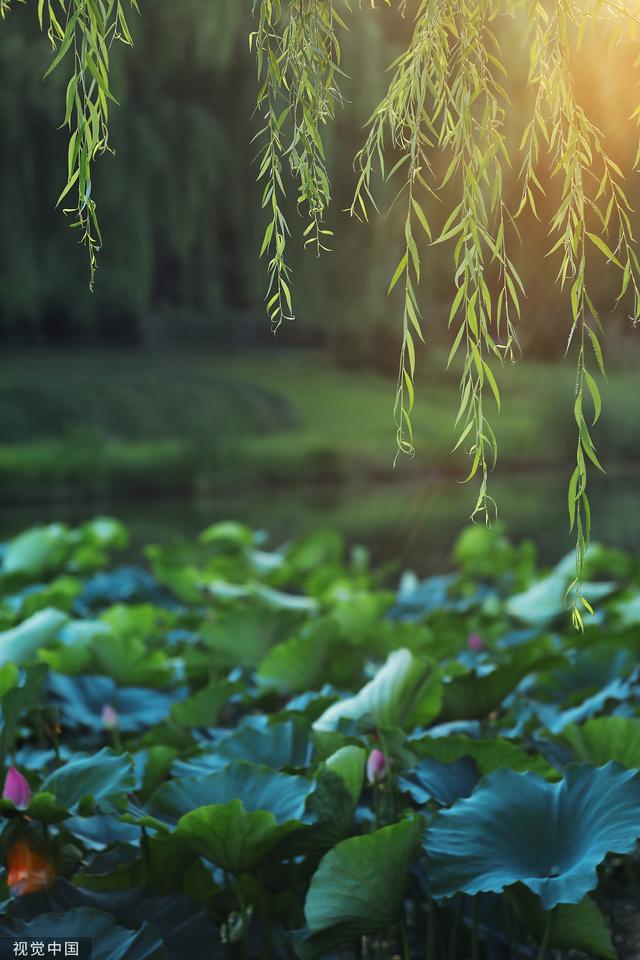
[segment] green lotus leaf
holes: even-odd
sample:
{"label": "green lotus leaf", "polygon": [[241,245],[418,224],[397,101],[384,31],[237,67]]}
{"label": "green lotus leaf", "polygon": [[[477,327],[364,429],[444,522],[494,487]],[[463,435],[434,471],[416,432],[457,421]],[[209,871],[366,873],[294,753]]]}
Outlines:
{"label": "green lotus leaf", "polygon": [[[99,892],[126,890],[141,886],[149,887],[161,895],[173,892],[183,892],[186,879],[198,861],[198,855],[186,841],[172,833],[163,832],[147,836],[143,849],[118,844],[102,855],[102,861],[97,864],[95,860],[84,869],[75,874],[73,882],[84,888]],[[208,887],[201,891],[206,896]]]}
{"label": "green lotus leaf", "polygon": [[[632,572],[633,566],[632,557],[620,550],[606,547],[597,542],[591,542],[585,560],[585,575],[588,580],[601,580],[605,577],[624,579]],[[570,551],[554,566],[554,572],[565,575],[569,581],[575,575],[575,551]]]}
{"label": "green lotus leaf", "polygon": [[341,776],[323,764],[318,771],[314,791],[309,800],[309,809],[315,823],[298,841],[299,853],[322,854],[354,833],[354,817],[356,802],[345,781]]}
{"label": "green lotus leaf", "polygon": [[175,835],[187,842],[198,854],[225,870],[237,876],[258,866],[280,841],[289,834],[304,827],[302,821],[290,820],[279,824],[273,813],[263,810],[248,812],[238,798],[227,803],[204,806],[185,815],[180,819],[174,831]]}
{"label": "green lotus leaf", "polygon": [[354,833],[354,814],[364,783],[366,752],[363,748],[355,745],[347,745],[340,748],[319,765],[315,780],[315,789],[310,798],[309,809],[316,822],[312,828],[300,842],[305,853],[323,853]]}
{"label": "green lotus leaf", "polygon": [[549,653],[544,644],[537,643],[533,646],[512,652],[507,663],[498,666],[489,673],[479,675],[474,671],[455,677],[443,685],[443,701],[439,721],[449,721],[467,719],[482,719],[499,706],[502,702],[528,674],[535,671],[565,665],[565,660]]}
{"label": "green lotus leaf", "polygon": [[635,590],[625,593],[624,598],[620,598],[615,605],[615,618],[616,622],[625,627],[632,627],[640,624],[640,591]]}
{"label": "green lotus leaf", "polygon": [[244,549],[252,546],[255,540],[255,533],[247,526],[235,521],[223,521],[210,526],[201,532],[198,538],[199,542],[205,545],[216,544],[223,548],[235,548]]}
{"label": "green lotus leaf", "polygon": [[72,535],[72,539],[80,539],[86,543],[92,544],[102,548],[117,550],[126,548],[130,539],[129,533],[125,525],[117,519],[109,516],[98,516],[83,524],[79,529],[76,534]]}
{"label": "green lotus leaf", "polygon": [[270,647],[285,637],[285,630],[290,624],[291,615],[288,611],[265,609],[265,606],[250,605],[246,602],[223,613],[213,622],[205,622],[200,629],[200,634],[218,662],[232,666],[242,666],[253,668],[261,661]]}
{"label": "green lotus leaf", "polygon": [[19,684],[20,676],[18,669],[15,664],[12,663],[0,668],[0,700],[3,698],[5,693]]}
{"label": "green lotus leaf", "polygon": [[609,853],[627,853],[634,849],[640,833],[640,784],[635,771],[629,771],[614,762],[605,766],[573,765],[566,768],[562,781],[550,783],[531,773],[497,770],[482,781],[472,795],[437,814],[426,834],[425,847],[429,857],[433,896],[443,899],[461,891],[472,896],[480,892],[500,892],[519,881],[539,896],[544,908],[550,909],[561,903],[579,903],[597,884],[597,867]]}
{"label": "green lotus leaf", "polygon": [[318,603],[314,598],[295,594],[286,593],[260,583],[254,583],[251,588],[252,594],[262,600],[268,608],[277,611],[288,611],[298,613],[316,613],[318,609]]}
{"label": "green lotus leaf", "polygon": [[243,684],[226,681],[214,681],[206,687],[180,703],[175,703],[171,709],[171,719],[179,726],[195,726],[214,727],[217,723],[220,712],[234,694],[238,693],[244,689]]}
{"label": "green lotus leaf", "polygon": [[541,756],[527,753],[524,749],[502,738],[488,739],[473,739],[463,735],[452,735],[445,737],[434,737],[426,736],[408,741],[409,749],[421,758],[430,757],[442,763],[452,763],[463,757],[469,757],[474,761],[481,775],[485,775],[501,768],[508,768],[517,772],[531,771],[547,779],[558,779],[559,772]]}
{"label": "green lotus leaf", "polygon": [[[11,685],[4,693],[0,702],[1,710],[0,737],[0,756],[5,757],[13,750],[17,727],[23,714],[38,704],[41,698],[41,690],[44,679],[47,673],[47,667],[42,663],[25,666],[22,681],[19,686]],[[16,674],[9,674],[10,678]]]}
{"label": "green lotus leaf", "polygon": [[20,534],[8,543],[2,566],[2,573],[35,579],[61,565],[69,550],[69,530],[65,525],[55,523],[48,526],[35,527]]}
{"label": "green lotus leaf", "polygon": [[302,635],[288,638],[278,643],[270,649],[262,661],[256,675],[261,689],[287,694],[301,693],[316,686],[322,675],[322,669],[326,653],[324,644],[318,643],[314,635]]}
{"label": "green lotus leaf", "polygon": [[355,805],[358,800],[362,791],[364,780],[366,757],[366,753],[364,749],[354,745],[348,745],[339,749],[325,761],[326,768],[340,777],[344,783]]}
{"label": "green lotus leaf", "polygon": [[26,811],[27,816],[32,819],[47,824],[55,824],[61,822],[66,819],[71,815],[67,807],[58,803],[55,796],[51,793],[45,792],[38,792],[32,798]]}
{"label": "green lotus leaf", "polygon": [[41,786],[41,792],[55,795],[57,805],[75,811],[88,800],[105,812],[118,811],[118,799],[135,788],[135,781],[131,761],[128,755],[118,754],[105,748],[96,754],[71,760],[45,778]]}
{"label": "green lotus leaf", "polygon": [[392,653],[373,679],[369,682],[354,696],[337,702],[328,708],[312,725],[315,730],[335,730],[342,719],[357,719],[368,714],[378,727],[405,727],[411,723],[422,724],[429,722],[438,714],[441,704],[441,683],[435,662],[415,658],[407,648],[400,648]]}
{"label": "green lotus leaf", "polygon": [[28,923],[20,920],[0,926],[0,935],[14,940],[25,939],[42,940],[48,938],[62,941],[91,939],[91,960],[168,960],[168,955],[162,939],[157,930],[147,922],[136,932],[118,926],[113,917],[103,911],[88,907],[80,907],[61,913],[44,913]]}
{"label": "green lotus leaf", "polygon": [[305,914],[308,930],[296,937],[294,944],[298,957],[317,957],[328,949],[352,938],[375,933],[397,923],[402,905],[409,865],[418,848],[420,835],[423,827],[421,819],[403,820],[369,834],[344,840],[324,856],[312,878],[305,904]]}
{"label": "green lotus leaf", "polygon": [[[548,946],[553,949],[578,950],[602,960],[617,960],[617,954],[613,946],[605,919],[594,902],[590,897],[586,897],[578,904],[562,904],[556,907],[550,920],[548,939]],[[526,888],[520,885],[511,893],[510,904],[515,907],[525,928],[540,942],[543,940],[549,917],[549,913],[543,910],[537,897]]]}
{"label": "green lotus leaf", "polygon": [[10,664],[20,665],[34,659],[39,649],[46,646],[56,639],[60,630],[67,620],[67,616],[60,611],[53,608],[47,608],[36,613],[17,626],[0,634],[0,667]]}
{"label": "green lotus leaf", "polygon": [[142,637],[129,636],[124,633],[111,632],[96,637],[92,645],[92,652],[97,668],[95,673],[103,673],[111,677],[121,686],[140,686],[161,687],[175,680],[174,668],[164,650],[149,650],[148,645]]}
{"label": "green lotus leaf", "polygon": [[640,718],[607,716],[592,719],[580,725],[570,724],[563,728],[562,732],[555,740],[569,747],[577,761],[587,762],[599,766],[611,761],[615,761],[630,769],[640,768]]}
{"label": "green lotus leaf", "polygon": [[300,820],[305,816],[305,802],[313,787],[313,782],[304,777],[276,772],[269,768],[241,761],[231,763],[223,769],[199,777],[179,778],[163,784],[153,794],[150,804],[150,812],[159,818],[174,821],[199,807],[212,804],[223,805],[239,799],[247,812],[268,811],[281,823],[288,820]]}

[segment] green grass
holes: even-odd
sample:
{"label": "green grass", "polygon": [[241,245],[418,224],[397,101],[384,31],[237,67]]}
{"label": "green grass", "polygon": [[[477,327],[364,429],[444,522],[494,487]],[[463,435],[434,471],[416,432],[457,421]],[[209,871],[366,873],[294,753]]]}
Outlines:
{"label": "green grass", "polygon": [[[275,349],[243,355],[141,355],[130,353],[23,355],[5,358],[0,383],[0,492],[11,500],[97,496],[160,495],[180,491],[190,495],[233,490],[240,484],[260,487],[392,479],[394,458],[393,383],[379,375],[338,369],[321,353]],[[525,363],[501,370],[502,412],[491,410],[491,420],[500,443],[500,468],[505,473],[543,468],[568,470],[576,446],[572,417],[573,371],[570,365]],[[434,361],[419,376],[414,424],[417,456],[413,461],[400,460],[394,477],[409,479],[445,474],[461,479],[466,466],[463,452],[450,457],[457,404],[456,374],[444,375]],[[594,435],[610,471],[638,458],[636,425],[640,416],[640,399],[633,372],[617,372],[603,389],[605,415]]]}
{"label": "green grass", "polygon": [[[299,415],[299,429],[294,433],[276,429],[247,439],[242,448],[258,464],[279,464],[283,471],[301,457],[324,454],[346,464],[355,464],[388,474],[395,454],[393,414],[394,384],[378,375],[336,369],[326,357],[311,354],[298,357],[285,352],[269,354],[268,360],[257,354],[225,360],[224,369],[232,377],[282,393]],[[502,409],[499,413],[490,401],[489,417],[499,440],[501,466],[510,468],[567,467],[575,453],[575,425],[573,421],[574,371],[570,364],[525,363],[505,366],[500,373]],[[399,466],[403,473],[437,469],[462,477],[466,461],[462,451],[450,456],[455,442],[454,425],[458,401],[456,374],[444,374],[436,363],[418,378],[416,406],[413,419],[416,453],[415,462]],[[614,460],[610,466],[639,459],[635,425],[640,417],[640,401],[633,372],[614,373],[603,387],[604,415],[595,433],[604,455]]]}

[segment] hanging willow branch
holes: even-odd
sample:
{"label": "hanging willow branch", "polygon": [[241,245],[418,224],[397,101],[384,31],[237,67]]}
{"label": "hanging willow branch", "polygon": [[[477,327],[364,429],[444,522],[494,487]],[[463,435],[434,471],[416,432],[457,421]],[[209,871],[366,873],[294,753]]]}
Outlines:
{"label": "hanging willow branch", "polygon": [[270,213],[259,256],[268,256],[267,311],[274,333],[285,319],[294,319],[291,291],[291,272],[285,257],[290,228],[285,211],[286,189],[283,173],[287,163],[298,188],[298,207],[309,220],[303,234],[305,247],[313,247],[318,256],[326,250],[331,231],[324,226],[325,214],[330,202],[330,187],[322,129],[335,118],[336,106],[343,102],[337,78],[341,75],[338,27],[347,28],[337,9],[338,3],[348,12],[350,0],[254,0],[253,12],[258,18],[258,28],[250,37],[250,48],[255,49],[260,86],[256,108],[265,123],[255,137],[263,143],[257,180],[265,182],[261,206]]}
{"label": "hanging willow branch", "polygon": [[[390,179],[400,171],[404,177],[399,196],[404,195],[406,206],[404,225],[404,251],[389,284],[388,293],[402,280],[403,294],[402,338],[395,407],[397,452],[412,455],[414,451],[411,415],[415,397],[414,382],[416,359],[415,336],[423,342],[422,319],[417,294],[421,271],[421,258],[416,233],[422,231],[430,242],[433,233],[424,208],[423,194],[433,192],[427,180],[432,174],[429,156],[435,140],[433,118],[426,109],[427,95],[436,88],[436,79],[446,60],[447,31],[445,25],[445,4],[426,3],[418,17],[411,45],[395,64],[396,69],[387,94],[371,119],[368,139],[355,160],[358,179],[351,210],[352,215],[368,221],[370,205],[377,209],[371,180],[377,163],[382,176]],[[385,165],[386,139],[400,157],[387,175]]]}
{"label": "hanging willow branch", "polygon": [[[601,338],[604,332],[590,292],[588,264],[593,249],[622,271],[618,303],[631,287],[633,294],[633,324],[639,321],[639,268],[629,214],[630,209],[622,184],[622,172],[605,151],[602,132],[594,126],[576,100],[570,65],[569,30],[584,28],[585,20],[564,0],[558,0],[550,13],[541,2],[534,5],[535,26],[530,55],[531,68],[530,81],[536,90],[534,114],[522,140],[526,151],[521,209],[528,204],[536,215],[534,192],[543,190],[535,171],[540,155],[541,142],[551,159],[551,176],[561,179],[560,201],[551,221],[551,231],[557,238],[549,253],[562,252],[557,279],[562,289],[570,288],[571,322],[566,352],[575,344],[577,360],[574,412],[577,429],[576,465],[569,481],[568,504],[571,530],[576,529],[576,575],[566,594],[575,627],[583,628],[583,609],[594,612],[583,593],[585,563],[591,535],[591,513],[588,495],[588,463],[603,471],[591,433],[600,416],[603,402],[591,365],[605,378]],[[592,405],[592,424],[587,425],[586,400]]]}
{"label": "hanging willow branch", "polygon": [[[57,201],[58,206],[73,195],[76,202],[63,210],[72,217],[71,227],[79,231],[89,257],[90,285],[93,289],[98,254],[102,241],[93,189],[92,170],[96,158],[109,150],[109,103],[117,103],[110,89],[110,51],[115,40],[131,46],[132,39],[121,0],[48,0],[38,0],[38,15],[41,29],[45,30],[54,50],[54,56],[44,78],[64,64],[71,63],[71,73],[66,90],[64,124],[70,131],[66,183]],[[138,10],[138,0],[129,0],[133,9]]]}
{"label": "hanging willow branch", "polygon": [[[456,448],[471,440],[469,453],[473,460],[467,480],[480,475],[480,487],[471,518],[482,515],[488,523],[497,507],[487,491],[489,467],[497,461],[497,440],[486,414],[485,398],[488,387],[499,410],[500,395],[491,360],[513,359],[517,341],[511,312],[520,313],[519,291],[524,292],[520,278],[506,251],[505,224],[505,206],[502,196],[503,162],[509,163],[503,131],[507,95],[496,77],[505,73],[499,58],[499,45],[492,27],[493,4],[482,0],[471,0],[458,6],[456,19],[451,26],[454,42],[449,63],[451,80],[444,112],[445,120],[439,144],[453,154],[442,187],[455,173],[460,173],[462,193],[460,202],[449,217],[437,242],[455,237],[454,262],[456,290],[449,319],[450,326],[458,318],[459,326],[449,357],[449,364],[460,349],[463,353],[463,370],[460,383],[461,399],[456,422],[463,422]],[[497,266],[500,279],[498,295],[492,297],[489,274],[492,264]]]}
{"label": "hanging willow branch", "polygon": [[[492,25],[495,5],[485,0],[454,2],[423,0],[419,7],[411,46],[398,60],[389,91],[372,118],[366,144],[355,159],[358,178],[351,214],[367,219],[369,205],[375,205],[371,177],[376,167],[385,175],[385,150],[389,146],[401,156],[386,178],[402,172],[407,203],[404,253],[392,278],[389,292],[404,279],[403,335],[396,401],[397,451],[413,454],[411,413],[414,401],[415,337],[423,338],[416,288],[420,278],[421,255],[413,225],[422,225],[428,242],[440,243],[455,239],[453,260],[456,289],[448,324],[457,325],[448,365],[460,351],[463,357],[460,387],[461,399],[455,425],[462,424],[455,449],[467,443],[472,463],[467,479],[480,475],[480,486],[473,513],[489,519],[496,507],[487,490],[489,470],[497,458],[497,441],[486,415],[485,398],[487,387],[500,408],[500,394],[490,360],[513,359],[516,338],[511,314],[520,310],[518,289],[523,292],[521,281],[506,251],[504,203],[502,197],[502,164],[508,161],[503,132],[506,94],[495,76],[504,74]],[[457,177],[462,195],[436,240],[432,241],[430,221],[418,191],[421,187],[427,199]],[[449,159],[446,173],[439,183],[435,180],[431,161],[436,147]],[[487,277],[492,268],[500,276],[500,289],[493,298]]]}

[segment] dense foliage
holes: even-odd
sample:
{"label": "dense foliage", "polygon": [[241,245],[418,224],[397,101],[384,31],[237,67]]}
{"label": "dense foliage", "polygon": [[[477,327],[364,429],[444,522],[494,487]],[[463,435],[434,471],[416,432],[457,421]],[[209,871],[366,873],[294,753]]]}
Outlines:
{"label": "dense foliage", "polygon": [[1,547],[0,748],[4,770],[2,814],[2,936],[94,937],[94,956],[142,958],[370,956],[504,958],[578,949],[596,958],[616,958],[607,918],[637,882],[636,844],[640,834],[637,637],[640,614],[640,574],[635,558],[591,545],[585,594],[599,603],[598,622],[578,635],[569,628],[562,598],[573,570],[571,556],[548,571],[537,571],[532,545],[513,546],[495,529],[469,527],[454,546],[455,571],[423,581],[406,572],[393,592],[360,547],[346,552],[337,535],[321,532],[274,549],[265,536],[231,521],[207,528],[196,541],[146,548],[146,566],[113,563],[110,554],[127,546],[127,532],[118,522],[103,517],[74,530],[60,525],[30,529]]}

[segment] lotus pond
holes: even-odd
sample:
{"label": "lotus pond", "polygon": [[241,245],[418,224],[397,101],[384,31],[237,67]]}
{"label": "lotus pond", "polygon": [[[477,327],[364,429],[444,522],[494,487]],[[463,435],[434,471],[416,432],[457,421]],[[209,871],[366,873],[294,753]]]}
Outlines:
{"label": "lotus pond", "polygon": [[633,929],[640,877],[636,846],[640,835],[640,562],[634,557],[595,545],[590,549],[588,596],[596,610],[582,635],[569,628],[563,597],[574,567],[570,556],[551,569],[538,569],[532,544],[512,545],[498,529],[468,528],[454,545],[454,569],[425,580],[410,571],[398,578],[371,567],[366,549],[345,546],[337,534],[321,531],[283,546],[236,522],[216,524],[192,541],[147,547],[138,565],[117,560],[129,537],[122,523],[101,517],[76,528],[56,524],[27,530],[0,548],[0,753],[2,758],[0,936],[26,942],[59,936],[92,939],[94,960],[210,960],[218,958],[426,958],[430,960],[634,956]]}

